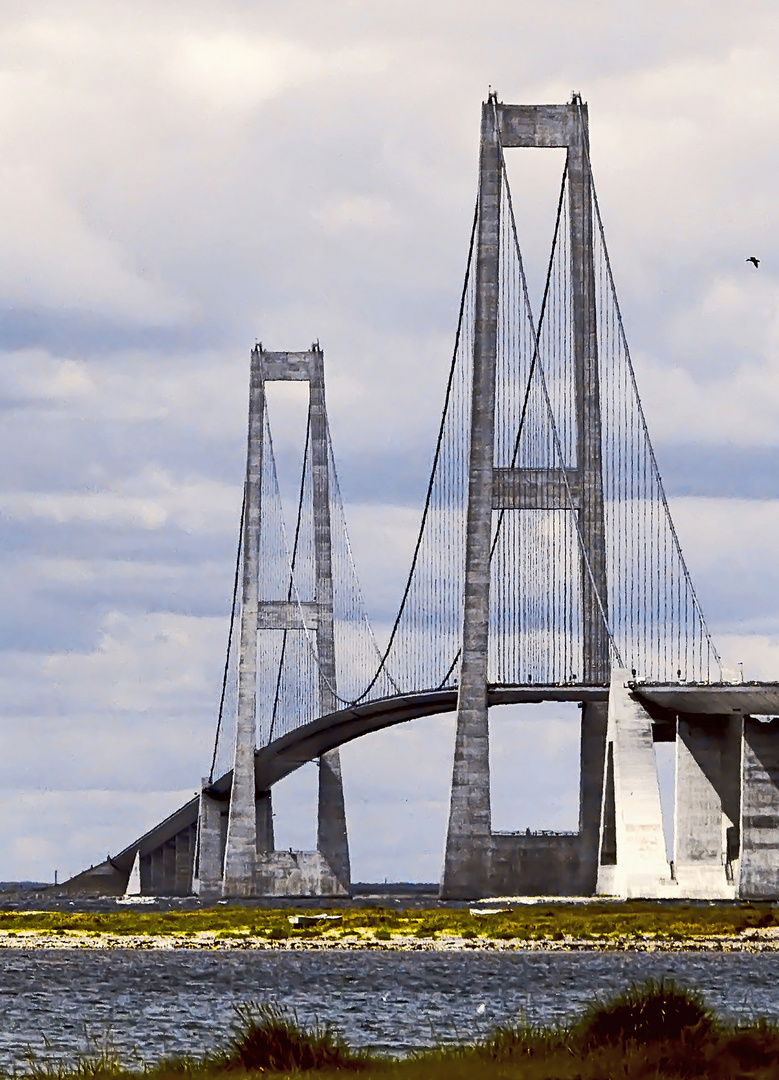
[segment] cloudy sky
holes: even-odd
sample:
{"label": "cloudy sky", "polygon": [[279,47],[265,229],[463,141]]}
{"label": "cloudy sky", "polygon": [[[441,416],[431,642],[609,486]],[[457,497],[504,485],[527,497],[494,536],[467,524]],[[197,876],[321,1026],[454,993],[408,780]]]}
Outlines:
{"label": "cloudy sky", "polygon": [[[354,546],[370,612],[380,627],[393,615],[418,520],[451,350],[475,190],[480,106],[490,86],[508,103],[565,102],[578,90],[590,106],[592,158],[617,282],[646,409],[685,553],[726,665],[743,662],[747,677],[779,677],[779,223],[774,212],[779,151],[779,13],[769,0],[735,5],[718,0],[480,0],[244,0],[75,0],[21,4],[0,0],[0,489],[1,879],[65,877],[119,849],[193,793],[209,762],[226,632],[242,481],[249,349],[257,339],[277,350],[325,347],[330,419]],[[433,718],[345,748],[344,769],[355,878],[434,880],[439,873],[451,755],[452,721]],[[534,714],[523,723],[497,721],[496,826],[575,828],[576,741],[573,720]],[[538,293],[561,164],[557,152],[530,151],[511,166],[523,247]],[[278,789],[276,826],[280,845],[313,845],[313,770],[307,769]],[[280,458],[293,458],[301,401],[282,392],[270,405]]]}

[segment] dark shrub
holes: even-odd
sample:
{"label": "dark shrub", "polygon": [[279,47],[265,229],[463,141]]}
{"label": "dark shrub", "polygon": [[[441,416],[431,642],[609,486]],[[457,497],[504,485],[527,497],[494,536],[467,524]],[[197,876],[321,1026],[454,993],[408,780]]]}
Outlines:
{"label": "dark shrub", "polygon": [[236,1008],[237,1019],[231,1043],[220,1064],[227,1069],[259,1070],[284,1072],[329,1069],[355,1069],[363,1067],[362,1058],[350,1050],[328,1026],[319,1026],[310,1030],[301,1027],[294,1012],[287,1012],[275,1004],[249,1003]]}
{"label": "dark shrub", "polygon": [[751,1070],[769,1065],[779,1057],[779,1033],[767,1026],[757,1026],[747,1031],[739,1031],[724,1042],[723,1047],[724,1052],[734,1058],[740,1069],[747,1069]]}
{"label": "dark shrub", "polygon": [[650,982],[640,987],[631,987],[610,1001],[596,1004],[583,1018],[579,1027],[580,1036],[588,1047],[629,1042],[649,1043],[664,1040],[677,1040],[683,1036],[696,1034],[703,1038],[713,1030],[713,1018],[696,994],[669,984]]}

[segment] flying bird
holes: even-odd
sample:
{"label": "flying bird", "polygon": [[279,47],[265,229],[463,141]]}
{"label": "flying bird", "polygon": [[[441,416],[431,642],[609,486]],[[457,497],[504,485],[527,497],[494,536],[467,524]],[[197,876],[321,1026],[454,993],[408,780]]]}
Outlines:
{"label": "flying bird", "polygon": [[755,268],[759,267],[760,260],[754,256],[750,256],[745,261],[753,264]]}

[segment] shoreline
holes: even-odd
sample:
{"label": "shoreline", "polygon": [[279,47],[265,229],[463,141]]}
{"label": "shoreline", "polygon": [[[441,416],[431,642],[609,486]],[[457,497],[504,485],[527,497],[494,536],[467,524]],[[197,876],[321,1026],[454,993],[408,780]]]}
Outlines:
{"label": "shoreline", "polygon": [[273,939],[250,934],[221,935],[210,931],[167,934],[124,934],[95,931],[74,931],[0,930],[0,950],[89,950],[230,951],[239,950],[275,952],[298,951],[362,952],[366,951],[409,952],[539,951],[544,952],[779,952],[779,929],[749,929],[739,935],[704,935],[687,938],[670,938],[647,934],[600,937],[525,938],[497,939],[486,937],[473,938],[441,933],[433,937],[421,937],[398,934],[387,940],[378,939],[369,934],[322,935]]}

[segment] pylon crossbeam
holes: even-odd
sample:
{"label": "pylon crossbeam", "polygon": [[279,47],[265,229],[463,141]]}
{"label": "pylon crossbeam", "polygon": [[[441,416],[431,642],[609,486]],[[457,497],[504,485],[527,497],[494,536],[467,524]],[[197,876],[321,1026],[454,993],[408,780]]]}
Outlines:
{"label": "pylon crossbeam", "polygon": [[573,468],[560,469],[507,468],[495,467],[493,471],[493,487],[492,508],[496,510],[562,510],[579,509],[581,504],[581,485],[579,471]]}
{"label": "pylon crossbeam", "polygon": [[319,604],[315,602],[293,601],[264,601],[259,604],[257,629],[263,630],[306,631],[314,634],[318,631],[320,612]]}

